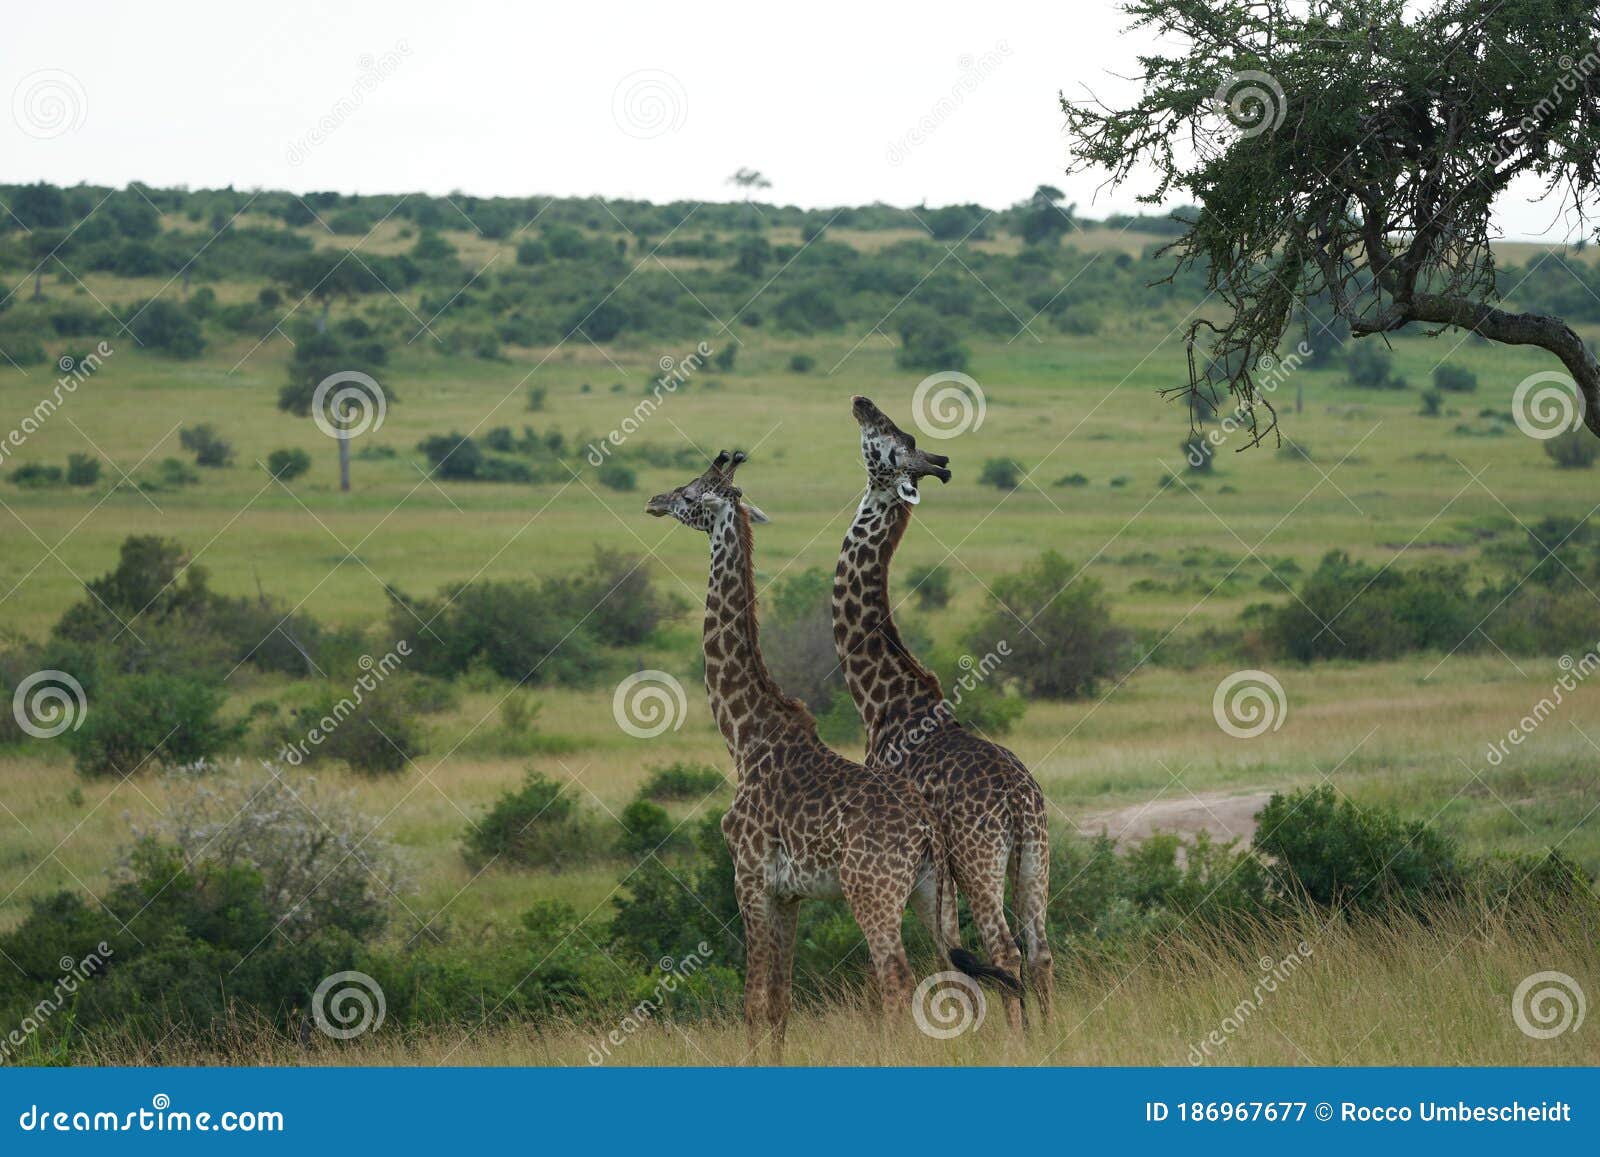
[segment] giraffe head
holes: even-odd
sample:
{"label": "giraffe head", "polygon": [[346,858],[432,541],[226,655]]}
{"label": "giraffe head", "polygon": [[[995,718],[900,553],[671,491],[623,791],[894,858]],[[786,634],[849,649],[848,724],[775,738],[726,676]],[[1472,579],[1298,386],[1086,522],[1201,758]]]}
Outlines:
{"label": "giraffe head", "polygon": [[748,458],[744,452],[723,450],[700,476],[681,486],[651,498],[645,508],[646,512],[657,517],[672,516],[690,528],[710,533],[722,516],[733,506],[742,507],[754,523],[765,523],[771,521],[761,510],[744,499],[742,491],[733,484],[734,471]]}
{"label": "giraffe head", "polygon": [[914,437],[898,428],[869,398],[858,395],[852,398],[852,412],[860,427],[863,457],[871,490],[891,494],[909,506],[920,502],[918,483],[922,477],[935,476],[943,483],[949,482],[948,457],[919,450]]}

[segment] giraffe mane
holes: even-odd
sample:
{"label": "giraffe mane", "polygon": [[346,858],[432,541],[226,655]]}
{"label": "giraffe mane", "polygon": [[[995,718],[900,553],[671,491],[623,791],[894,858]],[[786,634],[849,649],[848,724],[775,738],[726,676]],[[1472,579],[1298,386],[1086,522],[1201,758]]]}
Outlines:
{"label": "giraffe mane", "polygon": [[786,693],[771,674],[760,646],[758,614],[754,596],[755,586],[753,562],[753,532],[749,514],[741,503],[734,502],[733,509],[741,556],[739,562],[741,588],[751,594],[740,613],[747,617],[747,633],[752,642],[754,671],[764,690],[798,716],[803,725],[815,732],[815,718],[803,701]]}

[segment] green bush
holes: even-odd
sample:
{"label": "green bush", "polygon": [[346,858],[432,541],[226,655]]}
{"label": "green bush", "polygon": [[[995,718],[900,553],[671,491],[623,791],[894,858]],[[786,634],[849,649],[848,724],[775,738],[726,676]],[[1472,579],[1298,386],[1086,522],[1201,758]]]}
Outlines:
{"label": "green bush", "polygon": [[206,345],[199,320],[191,313],[171,301],[156,299],[131,306],[123,322],[140,347],[163,352],[178,358],[187,359],[199,357],[204,351]]}
{"label": "green bush", "polygon": [[815,358],[811,355],[803,353],[798,353],[791,356],[788,363],[790,371],[797,374],[808,374],[815,368],[816,362]]}
{"label": "green bush", "polygon": [[310,456],[305,450],[298,448],[280,448],[270,452],[266,463],[269,474],[280,481],[287,482],[303,475],[309,471],[311,464]]}
{"label": "green bush", "polygon": [[1393,355],[1386,346],[1376,341],[1358,341],[1350,345],[1345,356],[1347,375],[1351,384],[1362,389],[1404,389],[1407,385],[1404,379],[1396,376],[1393,371]]}
{"label": "green bush", "polygon": [[26,489],[42,489],[62,485],[64,478],[62,467],[32,462],[26,462],[13,469],[9,477],[13,484]]}
{"label": "green bush", "polygon": [[988,654],[1003,640],[1011,650],[1003,668],[1004,677],[1017,679],[1028,694],[1046,698],[1071,698],[1094,693],[1100,683],[1122,669],[1128,645],[1128,634],[1114,624],[1099,580],[1083,577],[1074,565],[1052,550],[1021,572],[1000,577],[993,585],[991,610],[977,621],[966,637],[968,647],[974,654]]}
{"label": "green bush", "polygon": [[678,826],[660,805],[645,799],[636,799],[625,807],[619,817],[621,829],[617,842],[617,851],[631,861],[648,856],[670,854],[682,841]]}
{"label": "green bush", "polygon": [[72,486],[95,486],[101,477],[102,463],[98,458],[84,453],[71,453],[69,457],[66,473],[66,482]]}
{"label": "green bush", "polygon": [[935,371],[963,371],[968,367],[969,355],[953,328],[937,315],[912,311],[904,317],[899,326],[900,346],[896,352],[896,364],[904,369]]}
{"label": "green bush", "polygon": [[109,681],[97,690],[78,728],[65,734],[80,773],[89,776],[112,775],[126,776],[147,765],[185,764],[212,757],[242,740],[248,726],[246,721],[223,722],[217,718],[225,699],[224,693],[208,684],[164,674],[126,676]]}
{"label": "green bush", "polygon": [[992,486],[1004,490],[1015,490],[1021,485],[1026,472],[1022,464],[1013,458],[989,458],[984,462],[979,479],[979,484]]}
{"label": "green bush", "polygon": [[1545,452],[1559,469],[1587,469],[1592,467],[1600,450],[1600,441],[1585,428],[1567,431],[1543,442]]}
{"label": "green bush", "polygon": [[1375,912],[1395,905],[1416,910],[1457,893],[1464,880],[1454,843],[1421,821],[1403,821],[1392,811],[1363,808],[1346,799],[1340,799],[1330,784],[1274,796],[1257,816],[1256,851],[1269,858],[1270,870],[1280,890],[1289,897],[1302,896],[1320,905]]}
{"label": "green bush", "polygon": [[608,820],[603,824],[579,807],[572,795],[563,791],[563,785],[531,769],[520,788],[503,793],[482,819],[467,831],[463,844],[464,856],[476,868],[500,859],[521,867],[561,870],[601,857],[609,851]]}
{"label": "green bush", "polygon": [[203,423],[194,427],[185,427],[180,430],[180,444],[195,455],[196,464],[203,467],[220,468],[230,464],[234,453],[232,445],[218,434],[211,424]]}
{"label": "green bush", "polygon": [[631,492],[637,489],[637,476],[634,470],[623,464],[615,462],[609,462],[599,468],[597,478],[601,485],[609,489],[621,492]]}
{"label": "green bush", "polygon": [[1472,371],[1446,362],[1433,368],[1433,388],[1444,393],[1466,393],[1475,392],[1478,387],[1478,380]]}
{"label": "green bush", "polygon": [[945,608],[950,601],[952,592],[950,569],[942,564],[913,567],[908,576],[908,580],[915,593],[918,608],[924,612]]}
{"label": "green bush", "polygon": [[363,677],[373,684],[371,688],[334,686],[322,687],[310,702],[296,711],[281,727],[279,758],[294,765],[313,765],[328,760],[344,761],[352,770],[366,774],[398,773],[427,750],[423,728],[416,718],[417,710],[406,694],[408,683],[379,681],[370,674]]}
{"label": "green bush", "polygon": [[656,801],[692,800],[697,802],[706,796],[727,786],[723,773],[712,766],[680,761],[669,765],[654,767],[638,794],[639,798]]}

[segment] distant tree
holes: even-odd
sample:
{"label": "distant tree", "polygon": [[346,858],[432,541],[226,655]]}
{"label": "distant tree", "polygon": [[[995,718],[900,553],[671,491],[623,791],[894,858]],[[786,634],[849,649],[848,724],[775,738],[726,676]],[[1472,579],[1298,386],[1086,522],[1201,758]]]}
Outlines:
{"label": "distant tree", "polygon": [[1478,387],[1478,380],[1471,371],[1448,363],[1444,363],[1435,367],[1433,374],[1433,384],[1436,389],[1443,392],[1462,393],[1474,392]]}
{"label": "distant tree", "polygon": [[737,245],[734,271],[744,276],[754,278],[760,277],[772,255],[772,247],[765,237],[758,235],[750,235],[741,237]]}
{"label": "distant tree", "polygon": [[1016,222],[1013,229],[1027,245],[1056,244],[1062,235],[1071,230],[1076,205],[1060,206],[1065,194],[1061,190],[1049,185],[1040,185],[1029,199],[1016,206]]}
{"label": "distant tree", "polygon": [[1597,447],[1594,439],[1577,430],[1570,430],[1544,442],[1544,451],[1559,469],[1587,469],[1593,466],[1597,456]]}
{"label": "distant tree", "polygon": [[726,183],[737,186],[744,191],[747,200],[753,191],[771,188],[771,181],[757,170],[746,167],[741,167],[727,179]]}
{"label": "distant tree", "polygon": [[185,427],[180,430],[180,442],[183,447],[195,454],[197,466],[220,468],[231,464],[234,452],[231,443],[221,437],[210,423],[202,423],[193,427]]}
{"label": "distant tree", "polygon": [[205,348],[205,342],[198,319],[177,303],[163,299],[154,299],[133,306],[128,312],[124,323],[141,347],[161,351],[183,359],[199,357]]}
{"label": "distant tree", "polygon": [[1277,349],[1297,305],[1325,297],[1358,338],[1420,323],[1464,329],[1500,343],[1539,346],[1560,359],[1586,401],[1584,421],[1600,437],[1600,361],[1568,324],[1550,314],[1510,312],[1497,304],[1491,206],[1520,178],[1536,179],[1581,211],[1600,191],[1600,77],[1573,64],[1600,41],[1600,9],[1590,0],[1439,0],[1425,7],[1381,0],[1128,0],[1133,25],[1163,34],[1141,61],[1142,90],[1127,107],[1063,99],[1075,170],[1103,168],[1116,183],[1153,168],[1159,179],[1142,199],[1155,203],[1180,195],[1198,203],[1173,246],[1179,269],[1199,270],[1220,306],[1219,319],[1197,318],[1187,328],[1191,373],[1183,391],[1200,388],[1193,349],[1204,344],[1214,355],[1238,353],[1229,387],[1247,412],[1267,411],[1251,432],[1256,441],[1273,430],[1276,416],[1254,382],[1260,354]]}
{"label": "distant tree", "polygon": [[350,440],[365,415],[374,415],[399,399],[395,393],[375,383],[377,373],[387,361],[387,350],[377,341],[347,340],[326,331],[300,334],[289,364],[287,384],[279,390],[278,409],[303,417],[317,414],[319,428],[333,433],[338,445],[341,492],[350,490]]}
{"label": "distant tree", "polygon": [[1363,389],[1404,389],[1407,385],[1404,379],[1395,375],[1393,369],[1393,357],[1387,347],[1372,343],[1361,343],[1350,347],[1346,355],[1346,371],[1351,384]]}
{"label": "distant tree", "polygon": [[953,328],[939,316],[931,313],[910,312],[900,322],[901,345],[896,353],[896,363],[903,368],[918,370],[965,370],[968,364],[968,353]]}

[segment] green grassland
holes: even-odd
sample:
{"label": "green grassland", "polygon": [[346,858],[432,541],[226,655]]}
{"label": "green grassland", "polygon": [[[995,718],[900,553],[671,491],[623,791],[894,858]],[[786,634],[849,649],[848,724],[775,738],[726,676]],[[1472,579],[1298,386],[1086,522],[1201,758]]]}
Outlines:
{"label": "green grassland", "polygon": [[[376,653],[389,649],[387,584],[419,596],[478,579],[527,579],[582,570],[597,546],[645,557],[657,580],[692,609],[704,594],[705,541],[642,512],[646,496],[688,480],[689,471],[641,466],[631,492],[602,486],[584,448],[631,418],[667,358],[738,343],[733,369],[700,368],[630,435],[637,444],[752,451],[740,484],[774,520],[757,533],[757,578],[764,586],[811,567],[830,568],[863,483],[849,396],[866,393],[906,427],[919,373],[896,366],[893,338],[863,325],[808,336],[722,327],[708,318],[703,334],[506,348],[496,360],[449,354],[426,330],[395,348],[381,384],[392,397],[383,426],[358,440],[351,493],[338,491],[334,442],[276,405],[291,351],[288,336],[210,333],[203,358],[174,361],[112,336],[113,355],[5,463],[62,463],[74,452],[106,462],[98,487],[29,489],[0,481],[0,619],[8,635],[41,638],[134,533],[178,539],[224,594],[265,593],[326,623],[366,628]],[[956,475],[948,486],[929,485],[896,567],[944,563],[953,573],[954,600],[941,611],[903,610],[922,636],[953,647],[986,606],[994,580],[1055,549],[1103,584],[1116,620],[1152,639],[1233,626],[1246,606],[1285,598],[1272,573],[1305,574],[1333,547],[1375,564],[1465,563],[1483,578],[1502,574],[1484,551],[1546,516],[1586,518],[1597,505],[1588,471],[1556,471],[1539,443],[1479,411],[1507,412],[1515,384],[1554,365],[1542,354],[1446,336],[1394,338],[1395,367],[1410,389],[1357,390],[1334,368],[1296,370],[1272,399],[1283,432],[1310,456],[1225,441],[1212,474],[1185,473],[1186,409],[1159,394],[1183,380],[1182,324],[1200,302],[1108,316],[1092,336],[1030,326],[1009,341],[983,336],[968,342],[985,402],[982,424],[939,444]],[[1212,692],[1232,666],[1141,663],[1085,700],[1033,703],[1007,739],[1044,784],[1059,831],[1119,830],[1149,804],[1183,804],[1186,825],[1246,836],[1217,817],[1229,801],[1327,781],[1354,797],[1435,822],[1473,852],[1562,850],[1594,875],[1600,859],[1600,709],[1586,687],[1498,766],[1483,754],[1547,693],[1560,672],[1555,656],[1515,658],[1480,648],[1386,662],[1275,666],[1289,703],[1282,727],[1252,741],[1223,734],[1212,716]],[[635,661],[676,673],[690,693],[683,729],[647,742],[623,734],[612,717],[611,688],[538,687],[539,730],[559,740],[559,754],[518,757],[493,753],[508,683],[471,681],[456,708],[428,718],[429,751],[398,777],[319,773],[353,792],[405,855],[414,884],[394,925],[401,939],[509,923],[535,898],[564,899],[598,927],[631,868],[620,861],[556,872],[476,871],[460,855],[461,833],[531,765],[571,785],[597,813],[618,814],[653,766],[684,758],[727,766],[696,681],[697,612],[686,610]],[[151,777],[81,781],[60,748],[40,742],[0,756],[0,928],[19,923],[30,899],[62,888],[96,892],[136,829],[161,809],[163,785]],[[426,436],[527,424],[567,435],[567,477],[530,485],[437,480],[416,447]],[[1158,1008],[1159,975],[1112,989],[1111,1005],[1068,997],[1072,1019],[1147,1011],[1139,1047],[965,1053],[964,1060],[1164,1061],[1152,1038],[1168,1012],[1223,1007],[1232,982],[1196,964]],[[1558,965],[1494,955],[1492,939],[1431,931],[1386,958],[1389,981],[1435,950],[1462,1004],[1483,975]],[[178,428],[207,422],[235,444],[236,461],[183,488],[144,491],[115,484],[181,452]],[[1472,1015],[1360,1045],[1350,1060],[1424,1059],[1457,1028],[1476,1043],[1456,1059],[1523,1059],[1521,1037],[1473,1036]],[[47,280],[46,293],[116,310],[177,285],[96,274]],[[577,1037],[479,1040],[463,1059],[582,1062]],[[55,367],[0,367],[0,427],[11,427],[53,388]],[[740,1060],[732,1025],[695,1037],[711,1053],[684,1054],[670,1033],[635,1051],[634,1061]],[[297,683],[242,667],[228,679],[229,714],[296,693]],[[1474,371],[1478,392],[1446,396],[1444,415],[1422,416],[1418,396],[1441,361]],[[801,1059],[851,1060],[834,1049],[845,1006],[797,1029]],[[273,449],[299,447],[312,456],[311,472],[285,484],[261,466]],[[977,483],[984,461],[1008,456],[1028,472],[1015,491]],[[446,230],[465,257],[487,262],[509,245]],[[1259,1036],[1238,1059],[1295,1062],[1270,1036]],[[684,823],[727,802],[725,791],[669,810]],[[1318,1061],[1333,1060],[1351,1034],[1335,1025],[1317,1039]],[[218,300],[250,301],[259,285],[219,281]],[[1148,238],[1133,234],[1094,243],[1136,253]],[[884,1059],[936,1061],[925,1042]],[[841,238],[866,248],[888,243],[879,230]],[[409,1059],[455,1057],[448,1041]],[[1017,248],[1004,236],[985,243],[998,255]],[[1328,994],[1298,994],[1300,1015]],[[790,368],[800,352],[815,359],[809,373]],[[542,409],[529,411],[529,388],[544,390]]]}

